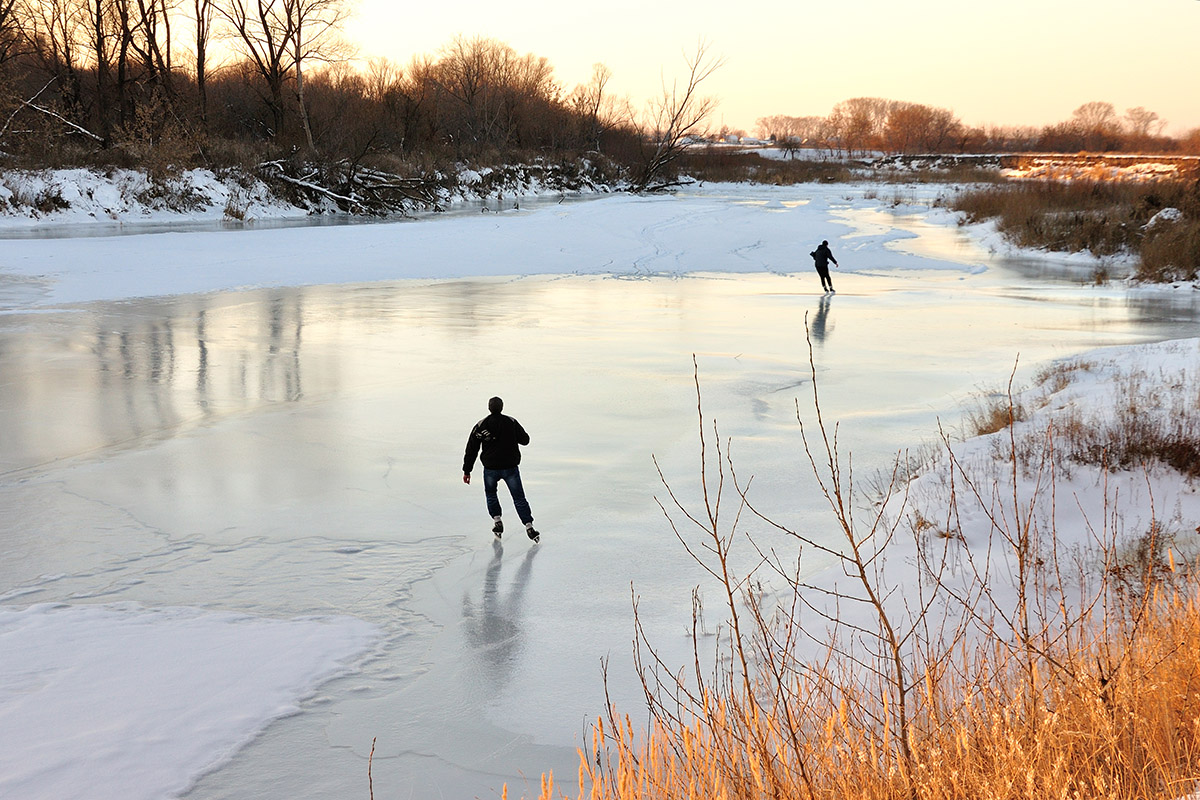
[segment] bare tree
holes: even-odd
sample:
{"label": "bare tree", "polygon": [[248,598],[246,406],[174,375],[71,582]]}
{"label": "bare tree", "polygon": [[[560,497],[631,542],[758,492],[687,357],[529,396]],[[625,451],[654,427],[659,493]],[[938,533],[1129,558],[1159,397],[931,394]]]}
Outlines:
{"label": "bare tree", "polygon": [[85,9],[77,0],[20,0],[13,8],[21,31],[32,55],[43,71],[53,78],[60,98],[68,114],[82,116],[82,78],[81,73],[88,37]]}
{"label": "bare tree", "polygon": [[271,137],[279,136],[283,129],[285,110],[284,87],[292,66],[292,47],[296,21],[291,4],[292,0],[222,0],[216,10],[227,22],[240,51],[253,64],[255,72],[262,78],[267,90],[266,102],[272,118]]}
{"label": "bare tree", "polygon": [[442,49],[434,71],[434,78],[439,89],[451,100],[463,132],[458,138],[457,145],[460,150],[468,143],[474,147],[498,143],[496,134],[498,125],[503,115],[502,98],[511,77],[512,65],[518,56],[511,47],[494,39],[480,36],[468,38],[459,36]]}
{"label": "bare tree", "polygon": [[208,112],[207,107],[207,89],[208,51],[213,32],[214,15],[216,10],[216,0],[193,0],[193,20],[195,27],[195,67],[199,112],[202,125],[207,125]]}
{"label": "bare tree", "polygon": [[1072,112],[1073,119],[1080,126],[1086,148],[1094,150],[1104,149],[1109,141],[1119,134],[1121,125],[1113,105],[1109,102],[1094,101],[1083,104]]}
{"label": "bare tree", "polygon": [[291,46],[291,57],[295,78],[295,87],[299,108],[299,113],[309,150],[316,150],[305,99],[304,64],[313,60],[327,62],[337,60],[349,54],[349,47],[340,37],[341,27],[349,15],[349,8],[344,0],[285,0],[285,8],[292,19]]}
{"label": "bare tree", "polygon": [[18,16],[16,12],[16,0],[0,0],[0,67],[21,53],[23,49],[21,43],[21,33],[18,24]]}
{"label": "bare tree", "polygon": [[111,114],[110,107],[114,46],[118,46],[122,36],[113,26],[115,16],[112,0],[88,0],[81,8],[85,22],[91,53],[92,68],[95,76],[95,99],[100,135],[107,140],[111,133]]}
{"label": "bare tree", "polygon": [[601,144],[601,138],[605,130],[613,124],[612,115],[604,112],[611,106],[610,98],[604,93],[612,76],[611,70],[602,63],[595,63],[590,82],[576,87],[569,99],[569,104],[579,117],[583,128],[583,137],[587,147],[599,151]]}
{"label": "bare tree", "polygon": [[835,105],[830,117],[831,122],[837,131],[837,135],[850,154],[857,152],[861,153],[880,145],[887,119],[896,102],[882,98],[860,97],[844,101]]}
{"label": "bare tree", "polygon": [[690,138],[702,132],[703,126],[717,105],[715,98],[701,96],[699,92],[701,84],[723,65],[723,59],[710,55],[708,42],[700,41],[693,55],[685,57],[688,70],[686,83],[681,87],[676,80],[668,87],[664,81],[661,97],[651,102],[648,120],[648,131],[643,131],[643,137],[652,137],[652,147],[634,182],[635,191],[650,191],[665,188],[666,174],[671,165],[681,156]]}
{"label": "bare tree", "polygon": [[883,130],[884,140],[892,152],[912,154],[917,152],[936,153],[944,151],[955,140],[962,126],[951,111],[915,103],[896,103],[889,111]]}
{"label": "bare tree", "polygon": [[1157,113],[1140,106],[1127,109],[1125,115],[1128,125],[1129,133],[1136,139],[1143,141],[1160,135],[1166,124],[1166,120],[1161,119]]}
{"label": "bare tree", "polygon": [[547,125],[546,109],[560,101],[561,90],[554,78],[553,69],[547,58],[528,53],[519,57],[514,54],[502,66],[499,76],[499,102],[501,114],[493,143],[503,146],[511,144],[521,147],[527,146],[542,133],[553,129],[553,125]]}

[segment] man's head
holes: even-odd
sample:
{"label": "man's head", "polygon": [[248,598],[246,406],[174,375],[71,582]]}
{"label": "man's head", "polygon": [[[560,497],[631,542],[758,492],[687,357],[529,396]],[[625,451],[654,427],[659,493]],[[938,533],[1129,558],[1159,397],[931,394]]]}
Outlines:
{"label": "man's head", "polygon": [[499,397],[491,397],[488,402],[488,410],[492,413],[500,413],[503,409],[503,400]]}
{"label": "man's head", "polygon": [[824,246],[828,246],[828,244],[827,240],[824,240],[820,243]]}

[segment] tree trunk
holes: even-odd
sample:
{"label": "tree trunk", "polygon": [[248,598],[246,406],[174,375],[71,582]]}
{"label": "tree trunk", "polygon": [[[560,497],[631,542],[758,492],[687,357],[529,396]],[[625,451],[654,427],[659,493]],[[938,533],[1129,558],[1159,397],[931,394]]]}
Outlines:
{"label": "tree trunk", "polygon": [[308,147],[311,152],[316,150],[306,106],[301,54],[298,46],[295,61],[295,69],[296,91],[299,108],[299,113]]}
{"label": "tree trunk", "polygon": [[199,113],[202,127],[207,128],[207,114],[206,69],[207,47],[210,32],[211,18],[211,0],[194,0],[196,31],[196,67]]}

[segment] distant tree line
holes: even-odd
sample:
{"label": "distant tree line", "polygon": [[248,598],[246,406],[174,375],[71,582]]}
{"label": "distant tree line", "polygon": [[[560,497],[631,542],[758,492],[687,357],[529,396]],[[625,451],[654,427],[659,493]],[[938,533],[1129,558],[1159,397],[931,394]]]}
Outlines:
{"label": "distant tree line", "polygon": [[[662,95],[640,113],[610,91],[611,71],[598,63],[588,81],[569,89],[558,81],[547,59],[487,37],[457,37],[432,53],[415,55],[406,65],[378,58],[358,63],[342,35],[352,0],[0,0],[0,163],[17,166],[107,165],[144,167],[154,174],[186,166],[272,166],[306,182],[314,173],[295,164],[339,165],[337,176],[320,176],[339,203],[369,169],[404,176],[435,174],[446,163],[546,160],[603,163],[624,171],[634,189],[670,186],[683,149],[704,135],[714,101],[699,94],[700,85],[721,63],[702,42],[688,61],[686,86],[665,82]],[[837,104],[827,117],[765,117],[758,132],[786,149],[822,147],[832,154],[944,152],[1126,150],[1200,153],[1200,130],[1180,140],[1162,135],[1163,120],[1139,107],[1119,116],[1110,103],[1085,103],[1068,121],[1042,128],[967,127],[949,109],[876,98],[856,98]],[[399,186],[390,178],[379,177],[381,186]]]}
{"label": "distant tree line", "polygon": [[0,0],[0,158],[30,165],[93,163],[160,165],[226,164],[289,154],[310,158],[432,163],[448,159],[486,159],[513,153],[599,153],[630,159],[639,148],[639,131],[626,104],[609,95],[610,70],[597,64],[589,82],[568,91],[558,83],[547,60],[487,37],[456,38],[431,55],[417,55],[405,66],[378,58],[356,67],[341,33],[350,6],[343,0]]}
{"label": "distant tree line", "polygon": [[825,149],[832,154],[853,155],[871,152],[898,154],[934,153],[1075,152],[1134,152],[1160,154],[1171,153],[1200,153],[1200,127],[1179,139],[1162,135],[1166,123],[1158,114],[1142,107],[1130,108],[1121,116],[1110,102],[1087,102],[1075,110],[1069,120],[1042,127],[990,126],[967,126],[950,110],[917,103],[865,97],[838,102],[827,116],[769,116],[758,119],[757,134],[788,151],[802,148]]}

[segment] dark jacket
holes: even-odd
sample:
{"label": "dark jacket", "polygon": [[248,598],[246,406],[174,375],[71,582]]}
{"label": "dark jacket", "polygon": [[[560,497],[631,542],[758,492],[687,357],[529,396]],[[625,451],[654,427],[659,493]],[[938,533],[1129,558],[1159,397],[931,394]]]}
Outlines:
{"label": "dark jacket", "polygon": [[823,268],[827,267],[830,260],[837,264],[836,258],[835,260],[830,249],[827,245],[822,244],[818,246],[816,250],[809,254],[814,258],[817,268]]}
{"label": "dark jacket", "polygon": [[500,413],[492,413],[474,426],[467,441],[463,465],[464,474],[470,474],[482,447],[480,460],[486,469],[507,469],[517,467],[521,459],[519,445],[528,445],[531,439],[518,421],[513,418]]}

